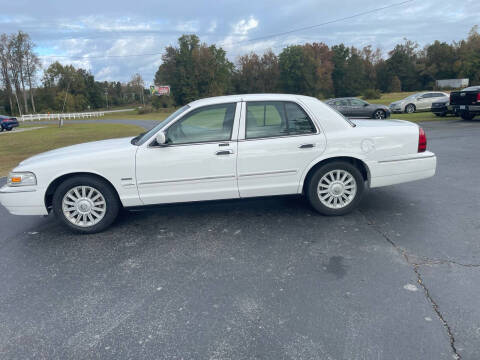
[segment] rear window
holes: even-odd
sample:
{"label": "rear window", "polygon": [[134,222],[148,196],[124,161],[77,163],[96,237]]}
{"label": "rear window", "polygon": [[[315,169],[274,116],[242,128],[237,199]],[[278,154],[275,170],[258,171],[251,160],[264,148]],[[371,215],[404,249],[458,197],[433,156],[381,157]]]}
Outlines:
{"label": "rear window", "polygon": [[480,86],[470,86],[472,87],[468,87],[462,90],[463,91],[480,91]]}

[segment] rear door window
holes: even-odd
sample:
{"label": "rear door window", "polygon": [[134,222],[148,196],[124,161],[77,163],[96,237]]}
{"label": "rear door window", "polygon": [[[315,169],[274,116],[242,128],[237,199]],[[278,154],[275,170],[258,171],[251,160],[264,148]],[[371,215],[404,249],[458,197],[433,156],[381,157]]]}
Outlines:
{"label": "rear door window", "polygon": [[291,102],[272,101],[270,102],[248,102],[246,116],[246,139],[256,138],[275,137],[289,135],[297,135],[302,134],[315,133],[316,129],[313,123],[306,113],[298,104]]}

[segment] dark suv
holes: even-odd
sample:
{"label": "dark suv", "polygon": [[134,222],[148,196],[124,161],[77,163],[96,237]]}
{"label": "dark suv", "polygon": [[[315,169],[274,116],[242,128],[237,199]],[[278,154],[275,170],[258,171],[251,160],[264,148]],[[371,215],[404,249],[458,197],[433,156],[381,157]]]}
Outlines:
{"label": "dark suv", "polygon": [[18,121],[16,118],[2,115],[0,115],[0,132],[4,131],[2,130],[11,131],[14,127],[18,127],[19,125]]}
{"label": "dark suv", "polygon": [[453,111],[460,115],[462,119],[467,120],[472,120],[476,116],[480,114],[480,86],[472,86],[459,91],[451,92],[450,97],[450,106],[452,107]]}
{"label": "dark suv", "polygon": [[330,99],[324,102],[335,109],[345,116],[348,117],[366,117],[376,119],[387,119],[390,115],[390,110],[387,106],[380,104],[371,104],[367,102],[357,98],[337,98],[333,99]]}

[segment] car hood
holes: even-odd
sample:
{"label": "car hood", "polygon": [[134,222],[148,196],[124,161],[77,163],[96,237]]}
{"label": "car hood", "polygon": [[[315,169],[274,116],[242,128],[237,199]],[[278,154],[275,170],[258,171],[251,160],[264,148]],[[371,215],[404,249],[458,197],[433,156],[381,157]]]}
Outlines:
{"label": "car hood", "polygon": [[134,146],[131,143],[132,136],[127,138],[122,138],[98,141],[79,144],[56,149],[33,156],[21,162],[19,166],[29,165],[47,160],[67,160],[65,159],[81,156],[91,155],[93,158],[104,152],[115,151]]}

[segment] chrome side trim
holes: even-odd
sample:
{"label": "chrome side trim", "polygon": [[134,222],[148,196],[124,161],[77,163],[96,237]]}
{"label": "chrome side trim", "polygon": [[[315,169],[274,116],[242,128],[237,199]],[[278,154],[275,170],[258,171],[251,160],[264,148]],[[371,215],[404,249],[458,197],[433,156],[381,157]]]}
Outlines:
{"label": "chrome side trim", "polygon": [[390,160],[386,160],[378,161],[378,163],[382,163],[397,162],[404,161],[419,160],[431,158],[437,156],[435,155],[430,155],[428,156],[418,157],[410,158],[398,159]]}
{"label": "chrome side trim", "polygon": [[279,170],[277,171],[262,172],[256,173],[240,174],[239,177],[262,176],[267,175],[288,174],[293,174],[297,173],[297,170]]}
{"label": "chrome side trim", "polygon": [[12,190],[10,191],[8,191],[0,189],[0,194],[9,194],[20,193],[31,192],[35,192],[38,190],[34,189],[25,189],[19,190],[18,187],[16,188],[11,187]]}
{"label": "chrome side trim", "polygon": [[178,179],[168,180],[148,181],[138,183],[139,186],[144,185],[158,184],[167,183],[186,182],[195,181],[211,180],[222,179],[235,179],[235,175],[227,175],[223,176],[214,176],[208,177],[190,178]]}

